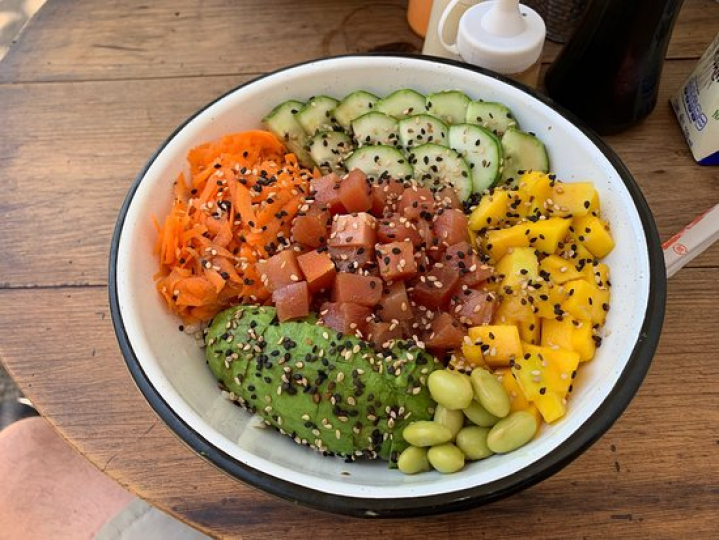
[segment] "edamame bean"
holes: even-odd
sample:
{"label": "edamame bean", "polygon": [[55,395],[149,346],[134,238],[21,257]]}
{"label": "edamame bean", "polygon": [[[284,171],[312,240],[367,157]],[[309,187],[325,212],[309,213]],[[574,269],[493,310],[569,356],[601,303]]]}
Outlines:
{"label": "edamame bean", "polygon": [[497,423],[500,419],[500,418],[490,413],[476,401],[474,399],[468,408],[463,409],[464,415],[474,424],[481,427],[491,427]]}
{"label": "edamame bean", "polygon": [[456,443],[459,448],[464,454],[467,459],[472,460],[476,460],[483,459],[490,456],[494,453],[487,445],[487,437],[491,428],[474,426],[466,426],[458,434],[456,438]]}
{"label": "edamame bean", "polygon": [[397,464],[400,471],[406,474],[414,474],[430,470],[430,465],[427,456],[427,451],[426,449],[413,446],[410,446],[400,454]]}
{"label": "edamame bean", "polygon": [[487,445],[494,453],[506,453],[517,449],[529,442],[535,434],[537,429],[537,422],[535,418],[532,414],[525,411],[516,411],[505,418],[501,419],[490,431],[487,437]]}
{"label": "edamame bean", "polygon": [[510,406],[509,396],[502,385],[495,376],[485,369],[478,368],[473,370],[471,374],[471,381],[475,396],[478,402],[489,412],[495,416],[503,418],[509,414]]}
{"label": "edamame bean", "polygon": [[427,455],[430,464],[438,471],[445,474],[457,472],[463,468],[465,463],[465,456],[458,447],[451,443],[447,443],[438,446],[434,446],[428,450]]}
{"label": "edamame bean", "polygon": [[427,384],[432,398],[439,404],[451,410],[463,409],[469,405],[473,397],[473,393],[472,384],[469,377],[465,374],[450,370],[443,369],[434,371],[429,375]]}
{"label": "edamame bean", "polygon": [[464,424],[464,420],[465,416],[461,410],[450,410],[441,405],[438,405],[434,414],[433,421],[447,427],[452,431],[452,440],[456,437],[457,433],[461,430]]}
{"label": "edamame bean", "polygon": [[431,421],[417,421],[409,424],[404,430],[402,434],[403,438],[410,444],[414,446],[421,447],[432,446],[449,442],[453,437],[451,430],[447,427],[438,423]]}

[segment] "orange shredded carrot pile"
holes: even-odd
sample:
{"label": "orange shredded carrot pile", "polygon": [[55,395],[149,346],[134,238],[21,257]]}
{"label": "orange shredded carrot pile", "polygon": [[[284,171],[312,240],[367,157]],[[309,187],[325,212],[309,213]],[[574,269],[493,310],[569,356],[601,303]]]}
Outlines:
{"label": "orange shredded carrot pile", "polygon": [[249,131],[225,136],[221,140],[196,147],[189,152],[190,182],[181,173],[174,184],[174,203],[162,226],[155,222],[158,232],[155,250],[160,260],[160,270],[155,276],[156,286],[171,310],[179,315],[185,324],[207,321],[220,311],[240,303],[262,303],[270,297],[255,269],[256,262],[267,257],[289,245],[291,223],[309,191],[309,180],[319,173],[302,168],[293,154],[287,152],[278,139],[265,131]]}

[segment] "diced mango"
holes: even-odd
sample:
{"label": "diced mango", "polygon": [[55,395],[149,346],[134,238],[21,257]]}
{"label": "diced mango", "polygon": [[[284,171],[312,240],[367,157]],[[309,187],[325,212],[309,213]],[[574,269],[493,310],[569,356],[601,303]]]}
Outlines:
{"label": "diced mango", "polygon": [[590,360],[594,357],[596,346],[593,336],[592,325],[591,320],[576,320],[567,316],[561,320],[551,319],[541,319],[541,345],[544,347],[557,347],[574,351],[579,354],[580,361],[586,361]]}
{"label": "diced mango", "polygon": [[548,393],[538,397],[534,402],[545,422],[550,423],[562,417],[566,414],[566,399],[554,393]]}
{"label": "diced mango", "polygon": [[610,284],[609,277],[609,268],[606,264],[597,262],[585,265],[581,272],[585,280],[601,289],[608,289]]}
{"label": "diced mango", "polygon": [[599,212],[599,196],[593,184],[588,182],[578,182],[576,183],[556,183],[551,194],[552,205],[550,214],[554,216],[559,216],[563,217],[570,216],[584,216],[592,212]]}
{"label": "diced mango", "polygon": [[484,325],[469,328],[468,333],[470,340],[481,348],[484,356],[484,361],[490,368],[505,367],[509,365],[510,361],[519,358],[523,355],[523,351],[518,329],[515,325]]}
{"label": "diced mango", "polygon": [[610,294],[609,290],[600,289],[595,285],[589,283],[583,279],[579,279],[568,282],[564,285],[565,288],[566,298],[562,304],[562,309],[576,319],[582,320],[589,319],[594,324],[598,324],[603,325],[606,318],[606,314],[609,308],[609,302]]}
{"label": "diced mango", "polygon": [[547,390],[555,392],[563,397],[567,394],[572,383],[573,375],[577,370],[580,360],[578,353],[567,349],[535,346],[527,343],[523,343],[523,349],[525,354],[536,355],[544,369],[542,370],[543,382],[546,386]]}
{"label": "diced mango", "polygon": [[557,284],[562,284],[568,281],[581,278],[583,274],[578,271],[577,270],[573,263],[557,255],[549,255],[540,262],[540,270],[547,275],[551,281]]}
{"label": "diced mango", "polygon": [[593,214],[574,218],[572,223],[577,239],[591,252],[594,257],[601,259],[610,253],[614,247],[615,243],[609,231],[608,223]]}
{"label": "diced mango", "polygon": [[561,307],[566,297],[564,285],[558,285],[551,283],[543,282],[535,286],[535,291],[530,292],[535,313],[539,317],[548,319],[555,318],[561,314]]}
{"label": "diced mango", "polygon": [[477,206],[472,212],[469,217],[469,228],[476,231],[489,228],[495,228],[502,225],[506,217],[511,197],[508,191],[502,190],[498,190],[490,194],[484,195]]}
{"label": "diced mango", "polygon": [[492,230],[487,232],[482,243],[483,251],[489,254],[494,262],[499,261],[507,252],[510,248],[525,247],[529,247],[529,238],[526,232],[526,228],[522,223],[505,229]]}
{"label": "diced mango", "polygon": [[451,356],[447,366],[448,368],[463,372],[470,372],[475,368],[481,368],[488,369],[488,366],[484,362],[480,349],[479,355],[475,355],[472,359],[468,358],[463,349],[460,353],[455,351]]}
{"label": "diced mango", "polygon": [[494,372],[504,388],[508,395],[510,400],[510,412],[513,412],[521,410],[526,410],[530,407],[530,403],[527,399],[512,373],[509,369],[501,369]]}
{"label": "diced mango", "polygon": [[531,303],[525,295],[515,294],[503,296],[495,313],[493,319],[493,324],[513,324],[517,326],[521,340],[532,343],[539,343],[540,335],[540,321],[537,315],[535,315]]}
{"label": "diced mango", "polygon": [[531,222],[524,222],[505,229],[491,230],[486,233],[483,248],[492,258],[495,262],[500,260],[510,248],[531,247],[546,254],[552,254],[556,252],[559,245],[566,237],[571,223],[570,219],[558,218],[550,218]]}
{"label": "diced mango", "polygon": [[539,275],[539,264],[533,248],[525,247],[515,248],[500,259],[495,268],[496,275],[503,276],[502,283],[502,289],[506,290],[508,287],[512,289],[520,288],[523,283],[527,283],[529,280],[536,281]]}
{"label": "diced mango", "polygon": [[546,215],[545,206],[545,202],[552,197],[553,189],[556,181],[551,179],[548,174],[537,171],[530,171],[523,174],[519,181],[519,187],[518,191],[526,209],[524,214],[531,216]]}
{"label": "diced mango", "polygon": [[462,352],[463,356],[467,363],[473,367],[488,367],[485,361],[481,346],[467,343],[463,343],[462,348]]}

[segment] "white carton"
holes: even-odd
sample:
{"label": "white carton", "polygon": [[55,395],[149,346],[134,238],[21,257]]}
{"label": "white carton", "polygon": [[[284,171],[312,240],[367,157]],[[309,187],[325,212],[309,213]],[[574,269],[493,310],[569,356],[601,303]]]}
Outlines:
{"label": "white carton", "polygon": [[712,43],[699,61],[693,72],[670,101],[695,159],[699,163],[703,165],[719,165],[719,34]]}

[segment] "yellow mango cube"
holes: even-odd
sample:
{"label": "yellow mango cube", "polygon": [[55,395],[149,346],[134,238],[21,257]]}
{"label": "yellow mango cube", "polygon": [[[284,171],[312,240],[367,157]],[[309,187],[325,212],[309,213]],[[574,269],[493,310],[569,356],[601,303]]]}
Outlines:
{"label": "yellow mango cube", "polygon": [[547,394],[540,396],[533,402],[536,406],[545,422],[550,423],[562,417],[566,414],[566,399],[554,393],[547,393]]}
{"label": "yellow mango cube", "polygon": [[526,233],[526,228],[520,224],[505,229],[491,230],[486,233],[482,245],[483,251],[490,255],[491,259],[496,263],[507,253],[510,248],[525,247],[529,247],[529,237]]}
{"label": "yellow mango cube", "polygon": [[581,278],[583,274],[577,270],[573,263],[557,255],[549,255],[540,262],[540,270],[547,274],[552,282],[556,284],[562,284],[568,281]]}
{"label": "yellow mango cube", "polygon": [[523,343],[523,349],[525,354],[536,355],[542,366],[543,383],[548,391],[555,392],[564,398],[567,394],[572,383],[573,377],[577,370],[580,360],[579,354],[569,349],[544,347]]}
{"label": "yellow mango cube", "polygon": [[546,282],[536,284],[534,291],[530,293],[535,314],[539,317],[550,319],[558,317],[561,313],[561,307],[566,298],[564,286]]}
{"label": "yellow mango cube", "polygon": [[526,209],[524,215],[546,215],[545,206],[546,201],[552,197],[553,189],[556,181],[551,179],[548,174],[537,171],[530,171],[524,173],[520,178],[518,191]]}
{"label": "yellow mango cube", "polygon": [[530,403],[527,399],[512,373],[509,369],[501,369],[494,372],[498,379],[509,396],[510,402],[510,412],[526,410],[530,407]]}
{"label": "yellow mango cube", "polygon": [[599,196],[596,189],[593,184],[588,182],[566,183],[558,183],[554,185],[553,192],[550,197],[552,201],[551,210],[551,215],[564,217],[569,216],[584,216],[592,212],[599,212]]}
{"label": "yellow mango cube", "polygon": [[548,219],[515,225],[515,227],[524,227],[528,231],[529,243],[528,245],[548,255],[557,252],[559,244],[566,238],[571,222],[569,219],[553,217]]}
{"label": "yellow mango cube", "polygon": [[524,295],[516,294],[504,295],[501,299],[493,317],[493,324],[505,325],[510,324],[517,326],[521,340],[532,343],[539,343],[540,335],[540,320],[534,313],[532,306],[528,298]]}
{"label": "yellow mango cube", "polygon": [[613,250],[615,243],[609,231],[608,223],[593,214],[574,218],[572,224],[577,240],[592,253],[593,256],[599,259],[603,258]]}
{"label": "yellow mango cube", "polygon": [[514,248],[500,259],[495,268],[495,273],[498,277],[502,275],[502,289],[507,290],[508,287],[513,289],[520,288],[523,283],[527,283],[529,280],[536,281],[539,275],[539,264],[533,248],[525,247]]}
{"label": "yellow mango cube", "polygon": [[608,289],[610,285],[609,276],[609,267],[605,264],[596,262],[592,264],[586,264],[582,269],[581,273],[585,280],[601,289]]}
{"label": "yellow mango cube", "polygon": [[492,193],[483,196],[477,206],[472,212],[469,217],[468,223],[471,230],[478,231],[485,229],[497,228],[502,225],[506,217],[508,207],[511,197],[506,190],[497,190]]}
{"label": "yellow mango cube", "polygon": [[474,345],[479,345],[482,351],[485,363],[492,369],[496,368],[509,366],[510,361],[521,357],[523,353],[519,332],[517,327],[513,325],[484,325],[469,328],[468,333],[470,339]]}
{"label": "yellow mango cube", "polygon": [[462,348],[462,354],[467,364],[473,367],[488,367],[485,361],[481,346],[467,343],[463,343]]}
{"label": "yellow mango cube", "polygon": [[518,322],[517,325],[521,340],[530,344],[539,345],[541,338],[541,321],[539,317],[533,314],[533,320],[529,322]]}
{"label": "yellow mango cube", "polygon": [[551,319],[541,319],[541,345],[544,347],[557,347],[574,351],[579,355],[580,361],[588,361],[593,358],[596,350],[596,345],[593,335],[592,324],[590,320],[576,320],[567,316],[561,320]]}
{"label": "yellow mango cube", "polygon": [[589,319],[594,324],[604,325],[606,314],[609,309],[609,301],[610,295],[609,290],[600,289],[595,285],[589,283],[583,279],[567,282],[564,286],[565,288],[566,298],[562,304],[562,309],[576,319],[583,320]]}

